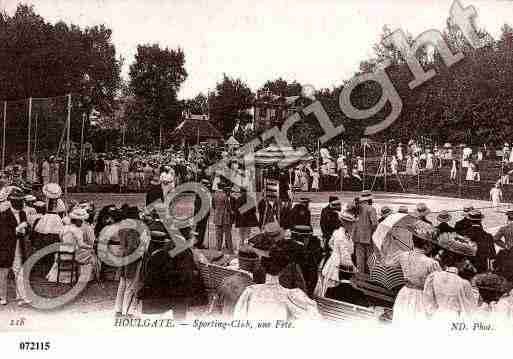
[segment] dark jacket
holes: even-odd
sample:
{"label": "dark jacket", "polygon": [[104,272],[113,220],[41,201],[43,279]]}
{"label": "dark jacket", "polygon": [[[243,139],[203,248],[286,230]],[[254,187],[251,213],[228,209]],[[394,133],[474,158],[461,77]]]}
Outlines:
{"label": "dark jacket", "polygon": [[[16,233],[16,228],[19,224],[16,219],[11,209],[7,209],[7,210],[0,212],[0,251],[0,268],[11,268],[14,260],[17,242],[20,238]],[[24,211],[19,211],[20,223],[26,222],[26,216]],[[20,244],[23,244],[23,240],[20,240]],[[22,247],[22,257],[23,255],[23,246]]]}
{"label": "dark jacket", "polygon": [[241,214],[240,208],[245,205],[247,200],[247,196],[245,193],[241,193],[241,196],[238,198],[234,198],[233,201],[234,206],[235,226],[236,228],[245,227],[255,227],[259,226],[258,219],[256,213],[256,209],[255,206]]}
{"label": "dark jacket", "polygon": [[329,206],[326,207],[321,210],[320,225],[324,240],[325,239],[330,239],[333,233],[336,229],[340,227],[341,223],[339,216],[339,212]]}
{"label": "dark jacket", "polygon": [[296,204],[293,208],[291,212],[291,217],[292,223],[294,226],[299,225],[304,225],[311,226],[311,215],[310,211],[305,205],[301,204]]}
{"label": "dark jacket", "polygon": [[471,227],[472,223],[468,218],[463,218],[455,223],[455,228],[454,226],[455,231],[459,234],[463,234],[463,230],[464,231]]}
{"label": "dark jacket", "polygon": [[496,255],[494,244],[493,236],[484,230],[480,224],[473,225],[463,232],[463,235],[469,238],[477,244],[477,252],[475,257],[470,258],[470,260],[475,267],[479,273],[485,272],[488,268],[487,261],[490,259],[494,259]]}
{"label": "dark jacket", "polygon": [[162,189],[160,185],[153,185],[149,190],[146,195],[146,206],[160,199],[163,203],[164,197]]}
{"label": "dark jacket", "polygon": [[440,234],[445,233],[450,233],[455,232],[455,229],[447,223],[445,222],[441,222],[437,227],[438,230]]}
{"label": "dark jacket", "polygon": [[291,228],[293,227],[292,208],[291,204],[285,204],[280,210],[280,220],[279,222],[281,227],[286,230]]}

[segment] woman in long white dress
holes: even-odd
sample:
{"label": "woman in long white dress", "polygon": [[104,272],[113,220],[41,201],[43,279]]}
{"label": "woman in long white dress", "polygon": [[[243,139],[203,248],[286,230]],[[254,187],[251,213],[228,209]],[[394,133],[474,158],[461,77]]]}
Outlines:
{"label": "woman in long white dress", "polygon": [[336,287],[340,283],[339,272],[342,267],[347,272],[355,272],[355,267],[351,257],[354,251],[354,245],[350,237],[350,230],[355,220],[351,215],[345,213],[341,216],[345,225],[342,225],[334,231],[330,240],[329,245],[332,251],[330,256],[323,267],[314,292],[316,296],[323,297],[326,295],[326,291],[330,288]]}
{"label": "woman in long white dress", "polygon": [[427,319],[423,297],[424,284],[426,279],[429,274],[435,271],[440,271],[441,269],[437,261],[428,257],[425,253],[430,250],[430,234],[426,232],[422,232],[414,230],[413,237],[413,243],[414,247],[412,251],[404,252],[399,255],[399,262],[407,283],[399,292],[396,298],[393,309],[393,320],[394,324],[408,323],[417,320]]}
{"label": "woman in long white dress", "polygon": [[420,171],[420,164],[419,157],[417,156],[413,156],[412,163],[412,175],[418,175]]}
{"label": "woman in long white dress", "polygon": [[[83,232],[73,222],[64,226],[60,234],[60,252],[66,252],[65,256],[70,257],[76,252],[79,240],[80,242],[83,236]],[[57,254],[55,257],[55,261],[46,277],[49,282],[57,282],[58,270]],[[71,283],[72,274],[69,270],[60,274],[59,282],[64,283]]]}
{"label": "woman in long white dress", "polygon": [[428,150],[429,151],[426,156],[426,170],[432,170],[434,167],[434,157],[433,153],[432,153]]}
{"label": "woman in long white dress", "polygon": [[468,241],[463,238],[455,238],[458,236],[446,233],[446,234],[439,236],[438,244],[443,250],[441,255],[440,264],[444,270],[440,271],[436,271],[428,275],[425,282],[423,296],[424,305],[429,318],[436,320],[440,320],[440,324],[446,325],[449,321],[459,320],[468,318],[476,311],[478,302],[479,294],[472,287],[469,281],[463,278],[459,274],[464,267],[468,257],[474,257],[477,251],[477,245],[473,242]]}
{"label": "woman in long white dress", "polygon": [[119,172],[120,164],[117,159],[114,158],[110,163],[110,184],[114,185],[118,185],[119,183]]}
{"label": "woman in long white dress", "polygon": [[466,176],[466,180],[469,181],[473,181],[475,176],[474,167],[473,163],[469,162],[468,164]]}
{"label": "woman in long white dress", "polygon": [[411,155],[407,155],[406,158],[406,173],[407,175],[411,175],[413,174],[412,165],[412,157]]}

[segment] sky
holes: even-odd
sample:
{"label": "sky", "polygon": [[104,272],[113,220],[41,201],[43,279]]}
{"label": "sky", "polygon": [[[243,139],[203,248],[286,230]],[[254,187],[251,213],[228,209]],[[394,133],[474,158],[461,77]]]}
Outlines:
{"label": "sky", "polygon": [[[190,98],[201,92],[205,93],[214,89],[225,73],[229,76],[242,79],[255,91],[267,81],[280,77],[288,81],[295,81],[313,86],[317,89],[336,86],[353,75],[361,61],[373,56],[372,47],[378,40],[385,24],[393,30],[400,28],[416,36],[429,29],[443,29],[453,0],[249,0],[81,0],[25,0],[21,3],[34,5],[36,12],[52,23],[62,20],[84,27],[103,23],[113,30],[113,40],[117,51],[125,60],[122,76],[128,79],[128,68],[133,59],[138,44],[158,43],[163,47],[182,48],[186,56],[186,69],[189,75],[179,94],[179,98]],[[486,28],[495,38],[503,23],[513,24],[513,0],[460,0],[463,6],[473,5],[478,12],[477,26]],[[20,0],[0,0],[0,7],[12,15]]]}

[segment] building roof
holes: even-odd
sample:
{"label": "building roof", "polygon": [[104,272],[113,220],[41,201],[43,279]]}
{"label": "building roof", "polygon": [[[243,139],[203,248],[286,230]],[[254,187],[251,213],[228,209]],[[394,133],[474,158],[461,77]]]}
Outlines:
{"label": "building roof", "polygon": [[239,145],[240,143],[236,140],[234,136],[231,136],[226,142],[227,145]]}
{"label": "building roof", "polygon": [[202,139],[222,139],[223,137],[219,130],[213,125],[210,121],[202,119],[196,119],[188,118],[183,121],[175,128],[171,134],[172,140],[196,140],[198,136]]}

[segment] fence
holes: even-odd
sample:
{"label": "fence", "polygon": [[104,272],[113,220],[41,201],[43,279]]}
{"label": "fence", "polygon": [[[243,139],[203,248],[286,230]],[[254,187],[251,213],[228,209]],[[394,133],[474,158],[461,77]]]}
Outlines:
{"label": "fence", "polygon": [[[79,96],[70,95],[48,98],[32,98],[21,100],[0,102],[2,111],[1,124],[1,165],[2,171],[18,165],[24,168],[30,168],[35,162],[52,155],[56,157],[56,161],[61,161],[64,168],[59,169],[59,183],[63,183],[69,172],[70,166],[80,165],[80,148],[87,130],[87,124],[85,120],[85,112],[79,101]],[[80,145],[72,146],[73,142]]]}

